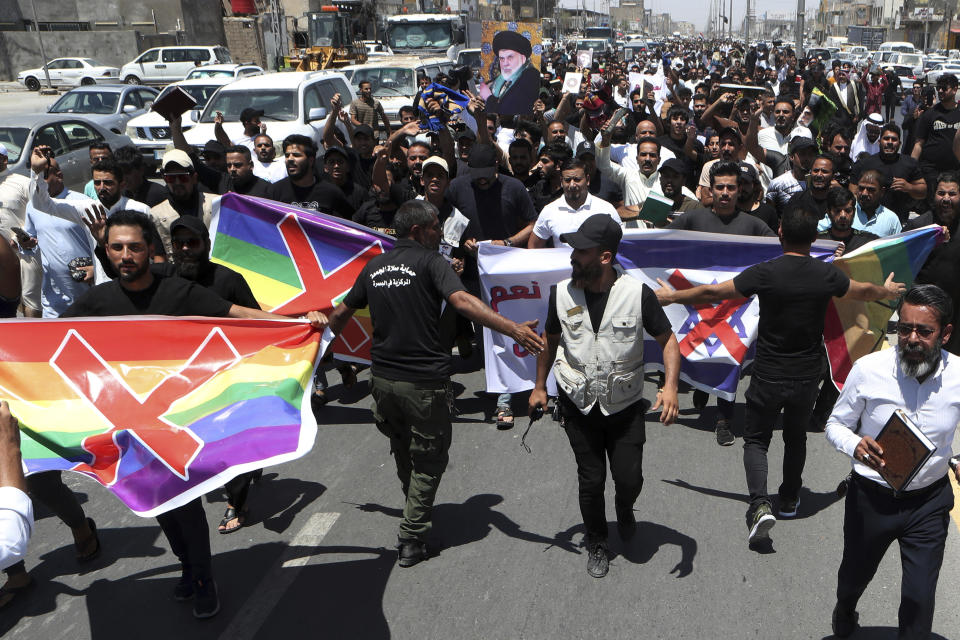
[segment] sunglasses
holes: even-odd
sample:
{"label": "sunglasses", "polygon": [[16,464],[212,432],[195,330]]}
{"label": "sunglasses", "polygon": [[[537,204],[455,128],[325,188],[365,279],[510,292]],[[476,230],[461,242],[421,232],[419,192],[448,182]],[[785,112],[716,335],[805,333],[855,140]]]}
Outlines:
{"label": "sunglasses", "polygon": [[179,183],[184,184],[189,182],[193,174],[194,173],[164,173],[163,178],[165,182],[171,184],[175,183]]}
{"label": "sunglasses", "polygon": [[94,186],[111,186],[116,184],[116,180],[92,179]]}
{"label": "sunglasses", "polygon": [[921,325],[914,325],[898,323],[896,329],[898,336],[905,338],[910,337],[915,331],[920,338],[927,338],[933,335],[937,329]]}

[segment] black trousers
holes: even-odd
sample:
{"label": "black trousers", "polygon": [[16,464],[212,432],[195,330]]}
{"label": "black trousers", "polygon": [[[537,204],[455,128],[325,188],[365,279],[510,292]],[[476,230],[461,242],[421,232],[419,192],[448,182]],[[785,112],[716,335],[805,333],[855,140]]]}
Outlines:
{"label": "black trousers", "polygon": [[[47,471],[33,474],[26,477],[27,491],[33,501],[42,505],[51,511],[62,521],[72,529],[82,526],[85,522],[85,514],[74,493],[63,483],[61,471]],[[25,563],[21,561],[9,567],[4,571],[9,575],[25,572]]]}
{"label": "black trousers", "polygon": [[604,416],[597,404],[587,415],[583,415],[561,390],[559,396],[564,424],[577,464],[580,508],[588,538],[594,541],[607,540],[607,530],[604,494],[606,475],[606,463],[608,458],[615,489],[615,503],[620,509],[631,509],[639,496],[643,485],[642,456],[645,439],[645,403],[640,401],[615,414]]}
{"label": "black trousers", "polygon": [[767,454],[777,416],[783,411],[783,435],[784,445],[783,480],[778,491],[782,500],[795,500],[802,485],[802,472],[805,464],[806,450],[806,430],[819,390],[820,377],[809,379],[783,379],[776,381],[768,380],[754,374],[745,395],[746,405],[743,459],[752,511],[762,502],[770,503],[767,493],[768,464]]}
{"label": "black trousers", "polygon": [[170,544],[171,549],[180,561],[184,569],[195,579],[206,580],[212,578],[212,560],[208,526],[201,499],[197,498],[187,504],[157,516],[157,521]]}
{"label": "black trousers", "polygon": [[838,576],[837,598],[839,606],[849,611],[853,611],[891,543],[895,540],[899,543],[902,567],[901,600],[899,608],[899,639],[927,639],[931,632],[938,578],[943,559],[946,538],[949,527],[949,513],[954,504],[952,488],[946,477],[927,488],[898,498],[875,482],[854,474],[846,496],[844,520],[844,550]]}

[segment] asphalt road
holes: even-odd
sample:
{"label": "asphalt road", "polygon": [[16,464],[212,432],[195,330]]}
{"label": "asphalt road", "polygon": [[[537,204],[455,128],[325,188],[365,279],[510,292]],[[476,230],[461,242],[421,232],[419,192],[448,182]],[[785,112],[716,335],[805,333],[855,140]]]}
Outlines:
{"label": "asphalt road", "polygon": [[[740,437],[734,447],[719,448],[712,432],[713,402],[702,418],[691,407],[690,394],[681,395],[681,422],[668,428],[649,420],[644,460],[645,486],[637,505],[638,535],[628,547],[617,537],[610,503],[612,565],[608,577],[598,580],[586,574],[574,462],[565,434],[548,418],[535,425],[528,438],[532,455],[519,446],[526,419],[504,433],[484,418],[493,398],[481,393],[483,375],[476,370],[456,375],[460,416],[455,424],[451,460],[438,495],[428,561],[407,570],[396,566],[395,544],[401,494],[386,440],[372,426],[365,372],[354,390],[331,389],[336,400],[323,409],[316,446],[305,458],[268,470],[251,492],[249,525],[228,537],[213,532],[225,506],[221,495],[211,494],[205,500],[222,602],[221,614],[209,621],[194,621],[189,607],[170,598],[180,570],[154,520],[135,517],[105,490],[86,478],[65,474],[99,527],[104,553],[83,569],[75,563],[69,532],[55,517],[40,511],[27,565],[38,585],[0,614],[0,632],[15,638],[268,638],[291,637],[350,638],[739,638],[816,639],[830,637],[830,616],[841,549],[842,504],[834,490],[849,468],[847,461],[827,444],[822,434],[811,434],[800,517],[776,524],[767,554],[748,550],[744,517],[746,502]],[[894,639],[900,575],[898,554],[890,550],[859,608],[865,629],[855,638]],[[960,594],[955,587],[960,563],[960,535],[952,522],[937,599],[936,638],[958,638]],[[782,444],[775,439],[771,451],[771,492],[779,485]]]}

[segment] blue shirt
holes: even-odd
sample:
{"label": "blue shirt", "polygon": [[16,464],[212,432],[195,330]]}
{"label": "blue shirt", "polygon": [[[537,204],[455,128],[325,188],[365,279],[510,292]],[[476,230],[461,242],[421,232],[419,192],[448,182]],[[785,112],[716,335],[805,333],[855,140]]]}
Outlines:
{"label": "blue shirt", "polygon": [[[878,206],[874,216],[868,218],[858,201],[856,208],[852,228],[863,231],[868,231],[880,237],[890,236],[901,232],[902,228],[899,218],[894,212],[882,206]],[[826,216],[818,224],[818,232],[825,231],[831,227],[830,217]]]}

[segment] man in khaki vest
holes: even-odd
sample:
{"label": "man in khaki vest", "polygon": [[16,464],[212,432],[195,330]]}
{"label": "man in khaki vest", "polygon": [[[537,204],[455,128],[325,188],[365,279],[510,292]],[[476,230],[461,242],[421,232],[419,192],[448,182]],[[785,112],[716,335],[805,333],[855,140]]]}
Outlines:
{"label": "man in khaki vest", "polygon": [[608,457],[616,491],[615,500],[618,529],[624,543],[635,534],[636,521],[632,508],[642,489],[642,453],[645,437],[643,391],[644,333],[654,338],[662,349],[666,383],[658,391],[653,410],[661,409],[660,421],[668,426],[676,418],[678,410],[677,390],[680,367],[680,350],[670,324],[651,289],[628,275],[614,261],[622,235],[620,225],[607,214],[596,214],[586,219],[576,232],[564,234],[560,239],[571,246],[572,276],[551,289],[545,332],[548,348],[538,356],[536,384],[529,401],[530,413],[547,405],[547,378],[552,364],[556,379],[562,420],[577,462],[580,507],[586,531],[585,543],[588,551],[588,574],[598,578],[605,576],[609,566],[604,490]]}

